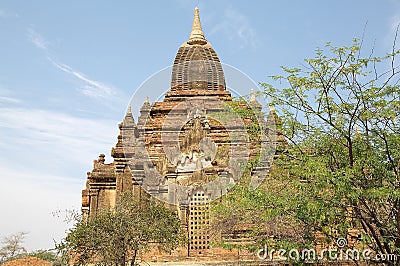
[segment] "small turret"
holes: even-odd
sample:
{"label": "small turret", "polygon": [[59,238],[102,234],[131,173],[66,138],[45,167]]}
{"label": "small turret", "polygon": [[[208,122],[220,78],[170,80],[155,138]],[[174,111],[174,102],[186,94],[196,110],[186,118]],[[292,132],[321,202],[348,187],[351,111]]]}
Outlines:
{"label": "small turret", "polygon": [[250,95],[250,99],[249,104],[252,108],[257,108],[255,109],[260,110],[262,109],[262,105],[258,102],[256,93],[255,93],[253,89],[251,89]]}
{"label": "small turret", "polygon": [[150,104],[148,96],[147,95],[145,101],[140,109],[140,114],[138,118],[138,129],[140,133],[143,133],[145,129],[146,120],[148,119],[150,114],[151,108],[151,104]]}
{"label": "small turret", "polygon": [[119,125],[120,132],[118,136],[118,140],[115,148],[112,148],[111,154],[113,158],[129,158],[133,156],[134,152],[134,144],[139,135],[138,129],[133,117],[132,112],[131,106],[129,106],[126,114],[123,120]]}
{"label": "small turret", "polygon": [[149,102],[149,98],[147,95],[145,101],[140,109],[141,114],[143,110],[143,112],[148,112],[151,108],[151,106]]}
{"label": "small turret", "polygon": [[126,114],[124,118],[124,119],[120,125],[120,129],[135,128],[136,126],[133,116],[131,106],[129,106]]}

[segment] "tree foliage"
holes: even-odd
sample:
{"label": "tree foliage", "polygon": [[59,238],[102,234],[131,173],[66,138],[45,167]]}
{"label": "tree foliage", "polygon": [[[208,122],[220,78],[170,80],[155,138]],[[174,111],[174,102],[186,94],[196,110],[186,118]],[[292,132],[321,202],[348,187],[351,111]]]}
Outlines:
{"label": "tree foliage", "polygon": [[61,258],[58,258],[56,252],[55,254],[54,250],[44,250],[40,249],[28,253],[26,256],[29,257],[33,257],[41,259],[47,261],[51,262],[55,262],[59,260]]}
{"label": "tree foliage", "polygon": [[27,253],[26,249],[22,245],[27,234],[26,232],[17,232],[17,233],[4,237],[1,241],[2,247],[1,245],[0,252],[0,263],[4,262],[8,260]]}
{"label": "tree foliage", "polygon": [[[386,56],[376,58],[372,53],[366,57],[362,57],[361,44],[358,40],[354,40],[353,45],[346,47],[336,47],[328,43],[324,49],[318,49],[314,58],[306,60],[302,68],[283,68],[284,75],[272,76],[272,81],[275,85],[264,83],[265,93],[271,100],[282,122],[282,132],[289,143],[274,162],[274,166],[263,187],[255,191],[249,191],[244,187],[236,187],[236,192],[229,195],[220,203],[219,221],[232,221],[232,217],[237,217],[233,226],[255,224],[250,233],[257,241],[254,246],[259,248],[263,242],[284,247],[314,245],[320,241],[332,242],[339,237],[346,237],[350,243],[357,243],[366,245],[378,253],[385,254],[400,254],[400,181],[399,170],[400,148],[399,123],[400,107],[399,66],[396,61],[399,51],[394,50]],[[229,212],[230,217],[222,215]]]}
{"label": "tree foliage", "polygon": [[182,243],[184,239],[177,215],[162,204],[153,200],[137,202],[130,193],[125,193],[114,208],[102,211],[88,221],[79,219],[63,241],[56,248],[75,265],[85,265],[92,262],[96,265],[126,265],[129,261],[130,265],[134,265],[138,252],[146,250],[152,245],[157,246],[164,251],[170,251]]}
{"label": "tree foliage", "polygon": [[3,264],[4,262],[16,259],[28,257],[33,257],[45,260],[50,262],[54,262],[58,259],[57,255],[54,251],[46,250],[35,250],[28,253],[26,249],[23,244],[26,236],[29,233],[23,232],[18,232],[5,237],[1,241],[2,246],[0,248],[0,264]]}

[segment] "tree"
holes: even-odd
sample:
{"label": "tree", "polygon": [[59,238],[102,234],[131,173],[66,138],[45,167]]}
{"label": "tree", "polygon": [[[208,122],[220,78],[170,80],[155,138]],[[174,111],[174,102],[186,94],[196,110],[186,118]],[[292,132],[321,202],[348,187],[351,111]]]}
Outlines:
{"label": "tree", "polygon": [[40,250],[37,250],[30,252],[25,256],[29,257],[33,257],[41,259],[46,261],[53,262],[57,261],[57,254],[52,250],[44,250],[38,249]]}
{"label": "tree", "polygon": [[[272,76],[274,85],[263,83],[265,93],[271,100],[282,122],[282,132],[289,143],[275,161],[270,175],[266,180],[266,184],[259,189],[251,192],[240,186],[236,188],[239,193],[229,195],[222,201],[223,209],[235,207],[235,215],[246,213],[245,219],[236,219],[239,224],[256,224],[252,228],[251,235],[257,239],[256,246],[266,243],[282,247],[315,245],[319,241],[333,242],[339,237],[345,237],[351,245],[355,240],[382,254],[400,254],[400,150],[399,120],[400,110],[399,66],[396,61],[399,51],[394,50],[384,57],[362,56],[361,43],[356,39],[350,47],[335,47],[328,43],[325,50],[318,49],[314,58],[305,60],[305,65],[301,68],[283,68],[284,75]],[[226,222],[229,218],[222,215],[219,220]],[[389,264],[396,264],[392,261],[385,261]]]}
{"label": "tree", "polygon": [[27,234],[26,232],[20,232],[4,237],[1,241],[2,246],[0,249],[0,263],[1,263],[15,257],[19,255],[26,254],[26,250],[22,245]]}
{"label": "tree", "polygon": [[76,265],[84,265],[88,263],[93,263],[96,265],[116,265],[125,266],[128,261],[131,265],[135,265],[136,257],[139,251],[147,250],[151,244],[158,245],[161,250],[166,251],[170,251],[178,246],[184,239],[181,231],[179,219],[175,213],[168,209],[161,203],[151,199],[147,201],[137,202],[130,193],[125,193],[114,208],[102,211],[88,221],[80,219],[69,232],[67,236],[57,247],[60,252]]}

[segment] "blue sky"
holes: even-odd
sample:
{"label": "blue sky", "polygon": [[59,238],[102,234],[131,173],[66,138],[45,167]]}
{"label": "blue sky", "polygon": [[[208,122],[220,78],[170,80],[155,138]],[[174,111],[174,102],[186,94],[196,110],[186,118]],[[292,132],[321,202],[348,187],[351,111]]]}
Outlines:
{"label": "blue sky", "polygon": [[[204,33],[223,62],[239,69],[257,82],[267,81],[267,76],[280,73],[280,66],[300,67],[304,58],[310,58],[316,49],[329,41],[336,45],[350,45],[352,38],[364,36],[364,51],[368,54],[373,46],[376,56],[391,51],[396,28],[400,21],[400,4],[399,0],[272,1],[205,0],[133,1],[36,1],[2,0],[0,4],[0,198],[1,206],[0,237],[20,231],[29,231],[26,243],[29,250],[53,247],[53,239],[59,240],[68,226],[62,220],[52,216],[52,212],[67,209],[79,209],[81,189],[85,186],[86,172],[91,170],[93,161],[101,153],[105,153],[109,161],[110,149],[116,142],[118,131],[117,125],[122,119],[132,95],[147,78],[160,70],[170,66],[180,45],[187,40],[190,32],[194,7],[198,4]],[[151,101],[157,100],[157,88],[147,90]],[[252,88],[239,88],[246,92]]]}

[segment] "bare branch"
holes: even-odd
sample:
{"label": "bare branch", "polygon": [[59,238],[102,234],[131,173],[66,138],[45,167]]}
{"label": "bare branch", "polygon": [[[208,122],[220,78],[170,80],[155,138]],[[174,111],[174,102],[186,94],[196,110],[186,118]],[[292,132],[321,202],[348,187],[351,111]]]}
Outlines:
{"label": "bare branch", "polygon": [[395,50],[397,39],[397,38],[400,24],[400,22],[397,26],[395,34],[395,37],[393,42],[392,53],[392,63],[391,61],[392,67],[393,75],[395,75],[395,71],[394,64],[396,51]]}

